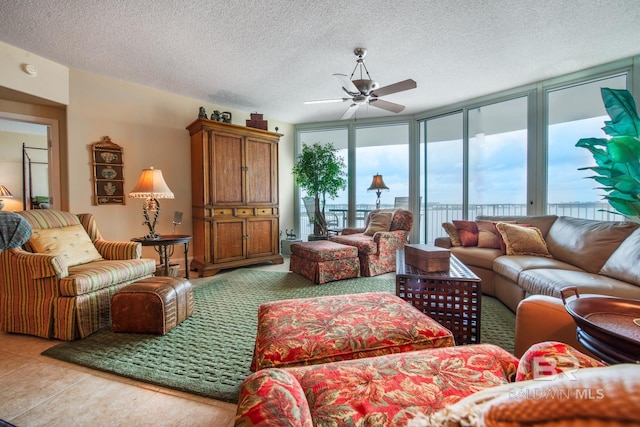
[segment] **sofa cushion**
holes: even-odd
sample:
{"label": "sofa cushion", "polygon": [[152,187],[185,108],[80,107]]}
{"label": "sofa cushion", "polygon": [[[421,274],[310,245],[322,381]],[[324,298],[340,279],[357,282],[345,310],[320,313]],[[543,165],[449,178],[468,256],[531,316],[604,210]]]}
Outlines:
{"label": "sofa cushion", "polygon": [[152,275],[155,270],[155,261],[152,259],[134,259],[130,260],[109,260],[97,261],[68,268],[70,273],[67,277],[60,279],[60,294],[64,296],[75,296],[82,295],[119,284],[126,284],[135,280]]}
{"label": "sofa cushion", "polygon": [[539,229],[545,239],[552,225],[558,217],[555,215],[544,215],[542,216],[477,216],[476,220],[487,220],[499,222],[514,221],[519,224],[528,224]]}
{"label": "sofa cushion", "polygon": [[580,294],[597,294],[608,295],[621,298],[640,299],[640,287],[619,280],[596,274],[586,272],[556,269],[544,269],[540,268],[521,272],[518,279],[518,285],[528,294],[537,294],[553,296],[560,298],[561,296],[560,290],[566,287],[574,286],[577,287]]}
{"label": "sofa cushion", "polygon": [[330,237],[330,241],[338,243],[345,245],[353,246],[357,248],[359,255],[366,254],[376,254],[378,250],[377,245],[373,238],[362,233],[355,233],[357,234],[339,235]]}
{"label": "sofa cushion", "polygon": [[624,240],[607,261],[600,271],[600,274],[614,278],[640,286],[640,228],[632,233],[628,238]]}
{"label": "sofa cushion", "polygon": [[618,247],[633,231],[637,229],[638,225],[630,222],[621,222],[589,220],[570,217],[559,217],[552,226],[546,238],[547,244],[550,252],[555,258],[579,267],[591,273],[598,273],[608,259]]}
{"label": "sofa cushion", "polygon": [[393,214],[390,212],[372,212],[369,218],[368,224],[364,232],[365,235],[372,236],[377,232],[384,232],[389,231]]}
{"label": "sofa cushion", "polygon": [[491,270],[495,259],[503,255],[499,249],[495,249],[471,247],[454,247],[450,248],[452,254],[464,264],[468,266],[473,266],[480,267],[484,269]]}
{"label": "sofa cushion", "polygon": [[[477,220],[478,232],[478,247],[483,248],[501,249],[504,254],[505,252],[505,245],[502,236],[496,227],[497,221]],[[516,221],[504,221],[508,223],[513,223]]]}
{"label": "sofa cushion", "polygon": [[475,221],[453,220],[453,223],[458,233],[462,247],[473,247],[478,245],[478,234],[479,232],[477,224]]}
{"label": "sofa cushion", "polygon": [[414,351],[369,358],[287,369],[299,382],[306,395],[315,425],[398,425],[404,425],[418,413],[436,411],[476,392],[507,383],[517,367],[517,359],[506,351],[494,345],[481,344]]}
{"label": "sofa cushion", "polygon": [[62,257],[68,266],[73,266],[83,264],[102,259],[82,225],[76,224],[74,225],[52,228],[36,228],[32,230],[32,234],[29,242],[33,249],[38,253]]}
{"label": "sofa cushion", "polygon": [[506,246],[506,255],[527,255],[547,257],[551,257],[541,232],[537,227],[525,227],[515,224],[511,224],[503,222],[498,222],[496,227],[502,236]]}
{"label": "sofa cushion", "polygon": [[533,256],[521,255],[519,256],[503,256],[496,258],[493,262],[493,271],[507,278],[516,283],[521,272],[527,270],[540,268],[547,269],[562,269],[578,271],[584,271],[576,267],[553,258]]}

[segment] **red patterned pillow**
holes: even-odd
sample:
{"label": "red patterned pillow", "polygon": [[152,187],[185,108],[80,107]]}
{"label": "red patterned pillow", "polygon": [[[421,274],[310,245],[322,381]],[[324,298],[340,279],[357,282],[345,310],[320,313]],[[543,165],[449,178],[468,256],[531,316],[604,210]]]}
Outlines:
{"label": "red patterned pillow", "polygon": [[479,232],[477,224],[475,221],[453,220],[453,224],[458,232],[458,234],[462,247],[477,246],[478,244],[478,236]]}

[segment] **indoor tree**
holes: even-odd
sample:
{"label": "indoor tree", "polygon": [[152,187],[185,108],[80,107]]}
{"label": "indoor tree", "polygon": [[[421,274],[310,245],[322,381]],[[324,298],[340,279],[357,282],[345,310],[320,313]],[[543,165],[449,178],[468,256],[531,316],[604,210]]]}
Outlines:
{"label": "indoor tree", "polygon": [[315,143],[309,146],[303,143],[301,152],[298,156],[292,171],[296,184],[315,200],[314,225],[314,235],[327,236],[327,223],[324,209],[327,196],[332,199],[338,197],[338,191],[346,188],[346,166],[342,157],[338,155],[338,150],[330,143],[325,144]]}

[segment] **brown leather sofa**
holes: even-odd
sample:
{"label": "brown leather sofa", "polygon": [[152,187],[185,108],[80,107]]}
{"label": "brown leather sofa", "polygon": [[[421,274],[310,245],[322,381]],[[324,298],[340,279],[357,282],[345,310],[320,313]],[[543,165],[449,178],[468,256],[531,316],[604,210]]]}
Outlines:
{"label": "brown leather sofa", "polygon": [[504,255],[500,249],[474,247],[452,246],[451,238],[437,238],[436,246],[446,247],[482,279],[482,289],[483,293],[497,298],[515,312],[519,303],[529,295],[544,295],[560,298],[560,290],[569,286],[576,286],[580,294],[599,294],[640,300],[640,229],[637,223],[589,220],[563,216],[548,215],[544,216],[479,217],[475,220],[496,221],[511,221],[536,227],[541,231],[551,257],[524,255]]}

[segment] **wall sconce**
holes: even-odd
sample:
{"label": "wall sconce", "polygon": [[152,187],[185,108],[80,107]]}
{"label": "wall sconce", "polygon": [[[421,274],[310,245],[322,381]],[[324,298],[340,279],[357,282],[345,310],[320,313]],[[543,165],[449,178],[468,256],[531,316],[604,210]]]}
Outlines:
{"label": "wall sconce", "polygon": [[[160,170],[151,167],[148,169],[143,169],[137,184],[128,196],[134,198],[144,198],[143,213],[145,220],[143,224],[149,226],[149,234],[143,237],[144,239],[151,240],[156,240],[161,237],[155,232],[155,228],[160,211],[160,205],[157,199],[162,198],[174,199],[174,195],[166,183]],[[153,212],[153,221],[150,220],[149,211]]]}
{"label": "wall sconce", "polygon": [[1,211],[4,207],[4,202],[1,198],[12,198],[14,197],[11,193],[4,185],[0,185],[0,209]]}
{"label": "wall sconce", "polygon": [[367,191],[375,190],[377,196],[376,205],[376,209],[380,209],[380,198],[382,190],[390,190],[384,183],[382,175],[376,174],[374,176],[371,184]]}

